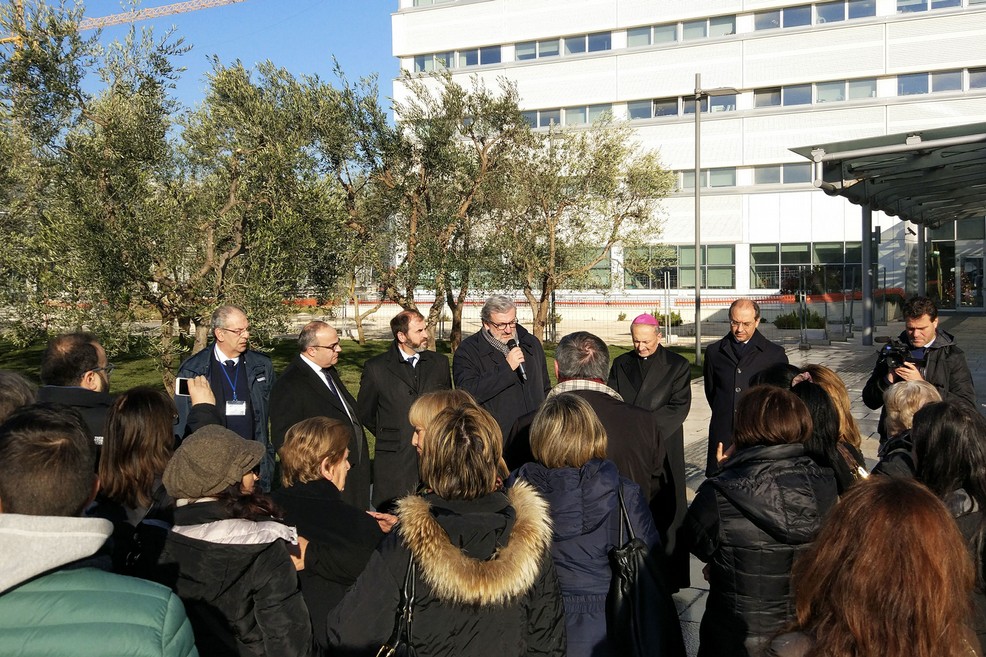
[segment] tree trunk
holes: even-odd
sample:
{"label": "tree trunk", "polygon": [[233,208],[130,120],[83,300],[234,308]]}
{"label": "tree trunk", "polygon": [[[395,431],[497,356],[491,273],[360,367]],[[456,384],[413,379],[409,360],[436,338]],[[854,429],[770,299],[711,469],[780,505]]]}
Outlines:
{"label": "tree trunk", "polygon": [[428,313],[426,317],[426,323],[429,336],[430,350],[437,351],[436,329],[444,307],[444,301],[440,290],[436,285],[435,295],[435,299],[431,305]]}
{"label": "tree trunk", "polygon": [[547,324],[548,312],[550,305],[549,301],[550,297],[550,290],[548,286],[542,286],[540,299],[534,296],[533,291],[526,285],[523,291],[532,310],[533,318],[531,332],[538,340],[543,342],[544,336],[544,331]]}
{"label": "tree trunk", "polygon": [[360,310],[358,295],[354,294],[352,296],[354,303],[354,319],[357,330],[358,341],[361,346],[366,344],[363,323],[365,319],[376,312],[382,307],[383,299],[378,300],[371,308],[361,313]]}
{"label": "tree trunk", "polygon": [[203,349],[207,346],[210,329],[210,326],[204,322],[199,322],[195,324],[195,337],[192,352],[194,354]]}
{"label": "tree trunk", "polygon": [[162,382],[168,394],[173,395],[177,368],[179,364],[178,359],[178,346],[175,339],[175,326],[178,318],[170,316],[162,312],[158,348],[158,363],[162,376]]}
{"label": "tree trunk", "polygon": [[452,313],[452,321],[449,339],[451,352],[455,352],[462,340],[462,316],[465,299],[468,289],[468,285],[464,284],[460,286],[457,297],[453,297],[452,293],[449,288],[446,292],[446,302]]}

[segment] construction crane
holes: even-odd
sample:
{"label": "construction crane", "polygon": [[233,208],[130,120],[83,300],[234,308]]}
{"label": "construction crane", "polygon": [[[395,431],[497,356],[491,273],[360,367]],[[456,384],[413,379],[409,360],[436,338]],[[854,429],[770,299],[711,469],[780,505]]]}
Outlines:
{"label": "construction crane", "polygon": [[[244,0],[187,0],[156,7],[144,8],[101,17],[85,18],[79,22],[78,29],[82,31],[129,23],[155,18],[237,3]],[[0,44],[12,42],[19,43],[21,38],[15,36],[0,38]],[[22,21],[24,19],[22,2],[18,1],[15,6]]]}

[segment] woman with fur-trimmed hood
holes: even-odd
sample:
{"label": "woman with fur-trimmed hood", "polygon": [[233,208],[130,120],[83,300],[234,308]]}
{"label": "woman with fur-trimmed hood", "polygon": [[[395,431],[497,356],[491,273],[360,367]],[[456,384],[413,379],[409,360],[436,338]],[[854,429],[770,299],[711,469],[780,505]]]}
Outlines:
{"label": "woman with fur-trimmed hood", "polygon": [[429,425],[421,456],[421,478],[427,487],[422,494],[405,497],[398,504],[399,523],[372,556],[366,569],[328,619],[327,637],[333,655],[375,655],[392,634],[409,560],[413,560],[415,589],[410,640],[419,655],[460,657],[546,655],[561,657],[566,654],[565,617],[559,584],[550,555],[552,532],[546,502],[524,481],[505,492],[497,472],[502,453],[500,431],[494,419],[483,409],[465,407],[444,409]]}

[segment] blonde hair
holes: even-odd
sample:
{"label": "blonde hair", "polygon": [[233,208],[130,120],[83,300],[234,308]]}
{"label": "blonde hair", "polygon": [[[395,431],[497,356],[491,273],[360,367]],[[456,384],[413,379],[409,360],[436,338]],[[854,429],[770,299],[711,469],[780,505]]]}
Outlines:
{"label": "blonde hair", "polygon": [[836,408],[839,418],[839,441],[848,443],[857,449],[861,448],[862,438],[860,430],[856,421],[851,412],[851,401],[846,387],[840,376],[826,366],[817,364],[809,364],[802,369],[809,373],[812,381],[822,387],[828,394]]}
{"label": "blonde hair", "polygon": [[304,483],[322,479],[321,465],[326,458],[330,465],[337,463],[343,459],[351,436],[351,428],[341,421],[322,416],[318,416],[298,422],[288,429],[284,443],[278,451],[282,472],[281,482],[284,487],[289,487],[296,483]]}
{"label": "blonde hair", "polygon": [[469,500],[478,498],[493,492],[498,486],[499,467],[502,460],[502,433],[495,419],[486,410],[474,405],[445,408],[439,413],[428,426],[428,438],[422,446],[420,469],[422,481],[445,500]]}
{"label": "blonde hair", "polygon": [[902,381],[894,384],[885,391],[883,397],[886,410],[885,429],[888,437],[895,436],[906,430],[911,430],[914,414],[924,406],[930,403],[942,401],[941,395],[932,383],[921,381]]}
{"label": "blonde hair", "polygon": [[467,392],[457,389],[455,390],[444,390],[429,392],[421,395],[414,401],[409,410],[409,421],[412,426],[424,428],[427,433],[427,427],[438,414],[445,408],[471,406],[478,407],[477,401]]}
{"label": "blonde hair", "polygon": [[583,398],[571,393],[562,393],[551,397],[545,401],[533,420],[530,432],[531,449],[535,458],[546,467],[553,468],[569,467],[580,468],[593,458],[605,459],[607,451],[607,434],[593,409]]}

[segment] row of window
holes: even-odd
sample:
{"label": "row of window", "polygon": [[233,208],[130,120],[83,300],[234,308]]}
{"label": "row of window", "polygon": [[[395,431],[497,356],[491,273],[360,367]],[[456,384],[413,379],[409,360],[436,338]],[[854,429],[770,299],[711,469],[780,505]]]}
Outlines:
{"label": "row of window", "polygon": [[[873,78],[843,80],[753,89],[753,108],[806,105],[857,100],[877,97],[877,80]],[[904,74],[896,76],[898,96],[978,89],[986,89],[986,68]],[[695,101],[690,96],[681,96],[631,101],[627,102],[627,119],[632,120],[644,120],[654,118],[694,114]],[[735,111],[737,107],[737,95],[730,94],[702,99],[701,112],[712,112]]]}
{"label": "row of window", "polygon": [[[764,165],[752,167],[752,185],[804,184],[812,182],[811,163],[806,162],[782,164]],[[703,189],[733,187],[737,185],[738,171],[743,171],[733,167],[714,168],[704,169],[700,172],[701,185]],[[695,176],[693,170],[677,171],[677,191],[685,191],[694,190],[694,180]],[[747,175],[745,184],[749,184],[750,179]]]}
{"label": "row of window", "polygon": [[[872,17],[876,15],[876,0],[836,0],[754,13],[754,29],[758,31],[772,29],[799,27]],[[736,15],[725,15],[679,22],[627,28],[627,48],[641,47],[732,35],[736,33]],[[612,31],[594,33],[515,43],[515,61],[523,61],[612,50]],[[501,63],[501,45],[465,50],[423,54],[414,57],[414,72],[429,72],[441,68],[458,68]],[[897,0],[897,13],[908,13],[955,7],[984,5],[986,0]],[[415,7],[449,2],[453,0],[415,0]]]}
{"label": "row of window", "polygon": [[[749,245],[749,288],[756,290],[778,290],[784,294],[806,289],[812,293],[838,292],[848,289],[858,289],[861,283],[862,263],[862,242],[827,242],[773,243],[755,243]],[[667,245],[657,244],[626,249],[623,254],[622,276],[625,288],[631,290],[694,289],[695,280],[695,245]],[[701,245],[699,266],[702,287],[710,289],[736,289],[736,246],[720,244]],[[929,233],[929,239],[949,242],[958,239],[986,239],[986,223],[981,217],[950,223]],[[609,289],[612,283],[612,258],[608,252],[588,273],[594,286],[600,289]]]}
{"label": "row of window", "polygon": [[612,104],[607,104],[592,105],[524,111],[522,115],[525,121],[533,128],[547,128],[553,125],[558,126],[576,126],[590,124],[612,114]]}
{"label": "row of window", "polygon": [[758,31],[770,29],[797,27],[871,17],[876,15],[876,0],[851,0],[847,1],[818,3],[814,5],[809,4],[754,13],[754,29]]}
{"label": "row of window", "polygon": [[[861,280],[861,242],[822,242],[818,243],[750,244],[750,289],[778,289],[783,294],[806,289],[816,293],[834,292],[857,287]],[[630,249],[625,253],[624,282],[626,289],[694,289],[695,246],[670,246],[656,245]],[[736,289],[735,245],[702,245],[700,267],[702,288],[715,289]]]}
{"label": "row of window", "polygon": [[612,47],[612,37],[610,31],[542,40],[517,43],[515,47],[515,60],[522,61],[551,57],[576,55],[591,52],[609,51]]}
{"label": "row of window", "polygon": [[922,12],[936,9],[960,7],[964,5],[971,6],[986,4],[986,0],[966,0],[965,4],[962,0],[897,0],[897,13],[903,13]]}
{"label": "row of window", "polygon": [[414,57],[414,72],[430,72],[443,69],[464,68],[482,65],[497,64],[501,62],[501,46],[490,46],[481,48],[425,54]]}

